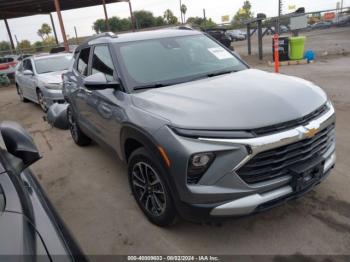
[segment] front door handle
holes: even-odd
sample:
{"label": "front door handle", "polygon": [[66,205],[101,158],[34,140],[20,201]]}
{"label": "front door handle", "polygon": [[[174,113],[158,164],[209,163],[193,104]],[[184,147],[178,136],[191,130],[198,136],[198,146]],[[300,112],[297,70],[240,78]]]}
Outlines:
{"label": "front door handle", "polygon": [[84,91],[88,94],[92,94],[92,91],[88,89],[84,88]]}

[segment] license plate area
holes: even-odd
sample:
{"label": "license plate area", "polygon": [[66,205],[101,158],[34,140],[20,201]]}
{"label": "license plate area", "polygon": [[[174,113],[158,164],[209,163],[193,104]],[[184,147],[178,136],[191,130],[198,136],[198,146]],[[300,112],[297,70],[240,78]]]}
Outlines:
{"label": "license plate area", "polygon": [[323,175],[324,165],[325,161],[322,157],[312,160],[307,163],[290,168],[290,171],[292,175],[292,182],[291,184],[295,193],[300,192],[312,186],[320,180]]}

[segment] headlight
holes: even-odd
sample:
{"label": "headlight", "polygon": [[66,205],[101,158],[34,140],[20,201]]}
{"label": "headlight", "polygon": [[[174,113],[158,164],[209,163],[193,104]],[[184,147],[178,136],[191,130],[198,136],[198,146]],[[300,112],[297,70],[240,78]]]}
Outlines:
{"label": "headlight", "polygon": [[49,89],[52,89],[57,90],[62,89],[62,84],[60,83],[44,83],[44,86]]}
{"label": "headlight", "polygon": [[329,108],[333,108],[333,105],[330,99],[328,99],[327,104],[328,109]]}
{"label": "headlight", "polygon": [[206,152],[204,153],[199,153],[193,154],[190,158],[188,165],[187,176],[187,183],[190,184],[196,184],[207,170],[215,158],[215,154],[211,152]]}

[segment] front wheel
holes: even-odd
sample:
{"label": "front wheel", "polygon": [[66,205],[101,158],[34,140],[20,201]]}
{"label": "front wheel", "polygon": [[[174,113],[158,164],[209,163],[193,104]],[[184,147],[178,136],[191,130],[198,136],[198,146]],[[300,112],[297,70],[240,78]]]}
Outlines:
{"label": "front wheel", "polygon": [[129,159],[128,170],[129,181],[132,192],[137,203],[143,212],[151,222],[159,226],[168,226],[174,223],[176,218],[176,210],[168,187],[165,181],[164,175],[159,167],[158,169],[157,160],[144,148],[139,148],[132,153]]}
{"label": "front wheel", "polygon": [[73,139],[76,144],[80,146],[87,146],[91,144],[91,139],[82,132],[76,120],[71,108],[70,109],[70,105],[67,110],[67,114],[70,132]]}
{"label": "front wheel", "polygon": [[41,90],[38,89],[37,92],[37,99],[40,106],[43,111],[43,112],[47,112],[48,110],[47,102],[46,101]]}

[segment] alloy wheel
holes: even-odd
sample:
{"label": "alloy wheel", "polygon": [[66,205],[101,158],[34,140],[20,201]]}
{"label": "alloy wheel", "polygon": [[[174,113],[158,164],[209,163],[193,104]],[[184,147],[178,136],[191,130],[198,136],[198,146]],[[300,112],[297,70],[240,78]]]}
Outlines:
{"label": "alloy wheel", "polygon": [[154,216],[159,216],[163,214],[166,207],[166,197],[164,187],[160,178],[156,171],[148,164],[144,162],[137,162],[133,167],[132,171],[131,182],[134,192],[135,196],[144,209],[149,213]]}
{"label": "alloy wheel", "polygon": [[68,110],[68,118],[70,131],[72,136],[75,142],[76,141],[78,140],[78,129],[77,124],[73,116],[72,111],[72,109],[71,111],[69,107]]}
{"label": "alloy wheel", "polygon": [[41,90],[37,91],[38,100],[39,104],[44,112],[46,112],[48,109],[47,104],[45,100],[41,91],[39,91]]}

